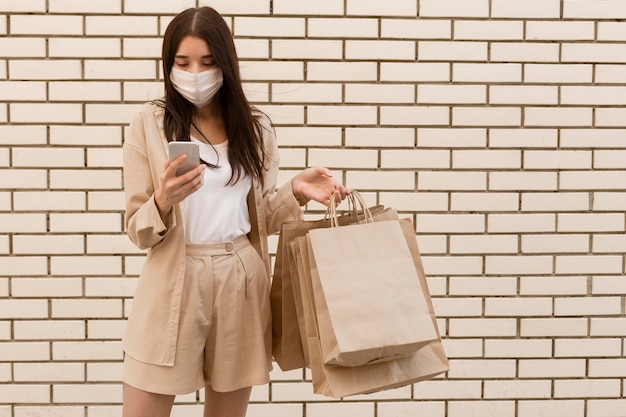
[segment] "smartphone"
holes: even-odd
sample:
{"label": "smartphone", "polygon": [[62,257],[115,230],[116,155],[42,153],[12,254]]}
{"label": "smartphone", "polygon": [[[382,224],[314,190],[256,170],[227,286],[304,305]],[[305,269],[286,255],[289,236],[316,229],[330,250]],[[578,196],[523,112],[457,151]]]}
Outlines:
{"label": "smartphone", "polygon": [[169,158],[170,162],[177,158],[180,154],[187,154],[187,159],[176,169],[176,176],[179,176],[198,166],[200,162],[199,153],[199,148],[198,144],[191,142],[179,142],[175,141],[173,142],[169,142]]}

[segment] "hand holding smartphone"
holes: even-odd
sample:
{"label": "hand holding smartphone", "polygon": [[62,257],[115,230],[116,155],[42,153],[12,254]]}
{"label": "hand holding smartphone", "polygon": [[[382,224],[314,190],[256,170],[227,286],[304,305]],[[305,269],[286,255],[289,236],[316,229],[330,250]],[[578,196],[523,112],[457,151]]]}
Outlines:
{"label": "hand holding smartphone", "polygon": [[171,162],[182,154],[187,154],[187,159],[184,160],[182,164],[177,167],[176,176],[182,175],[196,167],[200,164],[199,152],[199,148],[198,144],[191,142],[178,142],[169,142],[169,161]]}

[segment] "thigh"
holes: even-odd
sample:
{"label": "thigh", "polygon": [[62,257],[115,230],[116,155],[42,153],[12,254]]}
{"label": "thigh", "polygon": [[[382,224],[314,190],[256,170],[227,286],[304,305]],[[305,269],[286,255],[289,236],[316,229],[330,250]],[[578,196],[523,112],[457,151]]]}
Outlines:
{"label": "thigh", "polygon": [[205,391],[205,398],[204,417],[245,417],[251,392],[251,386],[234,391],[226,392],[217,392],[207,385]]}
{"label": "thigh", "polygon": [[123,406],[122,417],[168,417],[171,411],[175,396],[171,395],[156,394],[141,390],[124,383],[123,394]]}

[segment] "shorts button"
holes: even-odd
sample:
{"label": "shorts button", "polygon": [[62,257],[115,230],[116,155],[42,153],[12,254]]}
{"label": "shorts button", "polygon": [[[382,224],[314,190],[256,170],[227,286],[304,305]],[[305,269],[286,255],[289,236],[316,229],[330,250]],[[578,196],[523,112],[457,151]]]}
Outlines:
{"label": "shorts button", "polygon": [[225,247],[225,248],[227,252],[231,252],[233,249],[233,244],[231,243],[227,243]]}

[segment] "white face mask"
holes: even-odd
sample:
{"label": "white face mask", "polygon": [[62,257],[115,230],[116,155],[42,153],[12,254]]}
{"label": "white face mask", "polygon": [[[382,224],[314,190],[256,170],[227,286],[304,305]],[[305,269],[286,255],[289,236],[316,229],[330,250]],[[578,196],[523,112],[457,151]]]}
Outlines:
{"label": "white face mask", "polygon": [[221,87],[223,83],[223,74],[220,68],[212,69],[198,73],[189,72],[172,67],[170,78],[174,87],[180,94],[197,107],[203,107],[210,103],[214,96]]}

